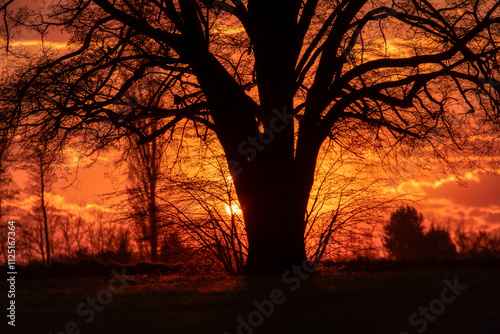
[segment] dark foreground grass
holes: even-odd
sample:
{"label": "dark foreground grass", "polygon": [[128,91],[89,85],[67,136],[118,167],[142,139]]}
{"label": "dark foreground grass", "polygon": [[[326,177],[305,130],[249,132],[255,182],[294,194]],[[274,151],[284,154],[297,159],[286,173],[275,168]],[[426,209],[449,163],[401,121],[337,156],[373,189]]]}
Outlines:
{"label": "dark foreground grass", "polygon": [[[476,269],[414,270],[338,274],[332,271],[315,274],[305,280],[291,273],[284,280],[280,277],[247,277],[160,275],[137,275],[99,312],[91,312],[86,298],[96,298],[102,289],[106,288],[112,276],[111,272],[104,277],[61,279],[23,279],[18,275],[16,285],[16,328],[9,327],[7,333],[72,333],[76,334],[177,333],[329,333],[418,333],[460,333],[477,334],[500,333],[500,269]],[[442,290],[446,287],[445,280],[468,286],[453,302],[446,304],[435,318],[430,314],[432,321],[418,314],[420,307],[439,306]],[[281,304],[274,304],[274,309],[257,328],[239,325],[238,317],[252,323],[257,326],[260,321],[254,301],[269,300],[272,290]],[[413,325],[409,323],[409,317],[415,312]],[[103,292],[100,297],[110,297]],[[447,298],[451,298],[452,293],[448,291]],[[83,303],[79,313],[76,309]],[[280,295],[275,289],[283,291]]]}

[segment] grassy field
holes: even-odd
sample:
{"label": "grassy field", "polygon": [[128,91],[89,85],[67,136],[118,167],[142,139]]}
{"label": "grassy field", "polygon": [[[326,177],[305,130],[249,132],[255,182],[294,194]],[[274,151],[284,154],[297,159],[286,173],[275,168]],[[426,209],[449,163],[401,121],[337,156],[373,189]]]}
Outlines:
{"label": "grassy field", "polygon": [[[445,270],[416,270],[351,273],[319,272],[308,277],[289,272],[286,277],[247,277],[159,275],[135,275],[134,280],[113,280],[113,294],[107,288],[114,276],[110,273],[104,277],[61,279],[16,279],[16,328],[10,327],[7,333],[76,333],[102,334],[149,333],[290,333],[432,333],[475,334],[500,333],[500,269],[465,269]],[[419,307],[432,308],[426,313],[419,313]],[[456,285],[454,293],[448,285]]]}

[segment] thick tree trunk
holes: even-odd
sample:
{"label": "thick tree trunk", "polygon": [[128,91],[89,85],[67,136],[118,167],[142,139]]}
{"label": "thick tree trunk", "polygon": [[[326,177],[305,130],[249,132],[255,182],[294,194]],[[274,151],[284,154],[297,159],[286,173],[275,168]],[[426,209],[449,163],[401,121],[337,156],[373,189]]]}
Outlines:
{"label": "thick tree trunk", "polygon": [[[296,66],[301,47],[297,26],[297,16],[301,7],[301,1],[282,0],[270,1],[249,1],[248,10],[248,33],[252,40],[252,50],[255,55],[255,69],[258,91],[258,104],[251,98],[208,50],[203,40],[180,49],[180,53],[188,60],[203,90],[215,125],[214,130],[225,151],[243,213],[249,245],[248,255],[245,272],[251,274],[281,272],[293,265],[302,263],[306,256],[304,241],[305,217],[309,193],[313,183],[316,158],[320,143],[307,133],[297,140],[293,110],[296,87]],[[191,36],[201,36],[194,27]]]}
{"label": "thick tree trunk", "polygon": [[305,218],[309,194],[313,182],[314,168],[314,159],[309,165],[308,172],[303,168],[298,168],[295,160],[287,165],[274,159],[264,151],[262,156],[247,164],[235,179],[235,183],[238,195],[243,212],[249,245],[247,261],[244,273],[253,274],[281,273],[295,265],[302,264],[306,256],[304,234],[306,225]]}
{"label": "thick tree trunk", "polygon": [[247,233],[249,245],[247,261],[244,273],[251,274],[281,273],[295,264],[301,264],[306,257],[304,238],[304,222],[303,215],[280,205],[274,205],[271,203],[262,203],[261,209],[247,214],[245,219],[247,227]]}

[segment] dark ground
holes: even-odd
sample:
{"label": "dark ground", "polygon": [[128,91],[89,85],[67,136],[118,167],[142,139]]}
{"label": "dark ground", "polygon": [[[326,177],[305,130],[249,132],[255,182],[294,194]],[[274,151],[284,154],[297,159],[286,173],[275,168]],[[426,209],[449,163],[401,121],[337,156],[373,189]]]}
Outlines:
{"label": "dark ground", "polygon": [[[99,312],[93,311],[86,298],[100,298],[105,304],[110,294],[103,290],[113,277],[109,266],[105,277],[67,278],[23,278],[21,272],[16,277],[16,327],[8,327],[6,333],[58,333],[90,334],[137,333],[288,333],[396,333],[428,333],[479,334],[500,333],[500,267],[464,267],[433,268],[406,269],[356,272],[327,269],[314,274],[306,280],[290,272],[283,281],[282,277],[232,277],[217,275],[186,276],[179,274],[162,275],[136,274],[133,280],[123,280],[128,284],[119,292],[121,284],[117,279],[115,293],[107,306],[95,301]],[[272,295],[279,304],[265,303],[268,317],[257,314],[257,307],[252,303],[270,299],[271,292],[276,289],[282,290],[282,295]],[[447,288],[445,280],[468,288],[459,288],[456,299],[451,291],[445,291],[444,298],[455,299],[449,303],[441,302],[443,289]],[[429,308],[430,304],[438,315],[427,314],[429,320],[419,313],[419,307]],[[250,314],[250,323],[261,326],[254,328],[249,325],[239,327],[238,316],[247,321]],[[4,296],[1,306],[6,315]],[[414,312],[413,323],[408,319]],[[115,270],[122,272],[121,267],[117,265]],[[124,273],[129,274],[132,269],[127,268]]]}

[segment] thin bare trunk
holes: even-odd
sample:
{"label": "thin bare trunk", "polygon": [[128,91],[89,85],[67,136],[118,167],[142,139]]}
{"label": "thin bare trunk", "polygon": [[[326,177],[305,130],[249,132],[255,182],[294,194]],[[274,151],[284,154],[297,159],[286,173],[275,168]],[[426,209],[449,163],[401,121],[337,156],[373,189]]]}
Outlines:
{"label": "thin bare trunk", "polygon": [[48,224],[48,217],[46,208],[45,193],[45,176],[43,168],[43,164],[40,167],[41,174],[40,172],[41,181],[40,179],[41,203],[41,207],[43,215],[44,228],[45,238],[45,244],[47,257],[46,258],[46,264],[49,265],[51,261],[51,257],[50,242]]}

